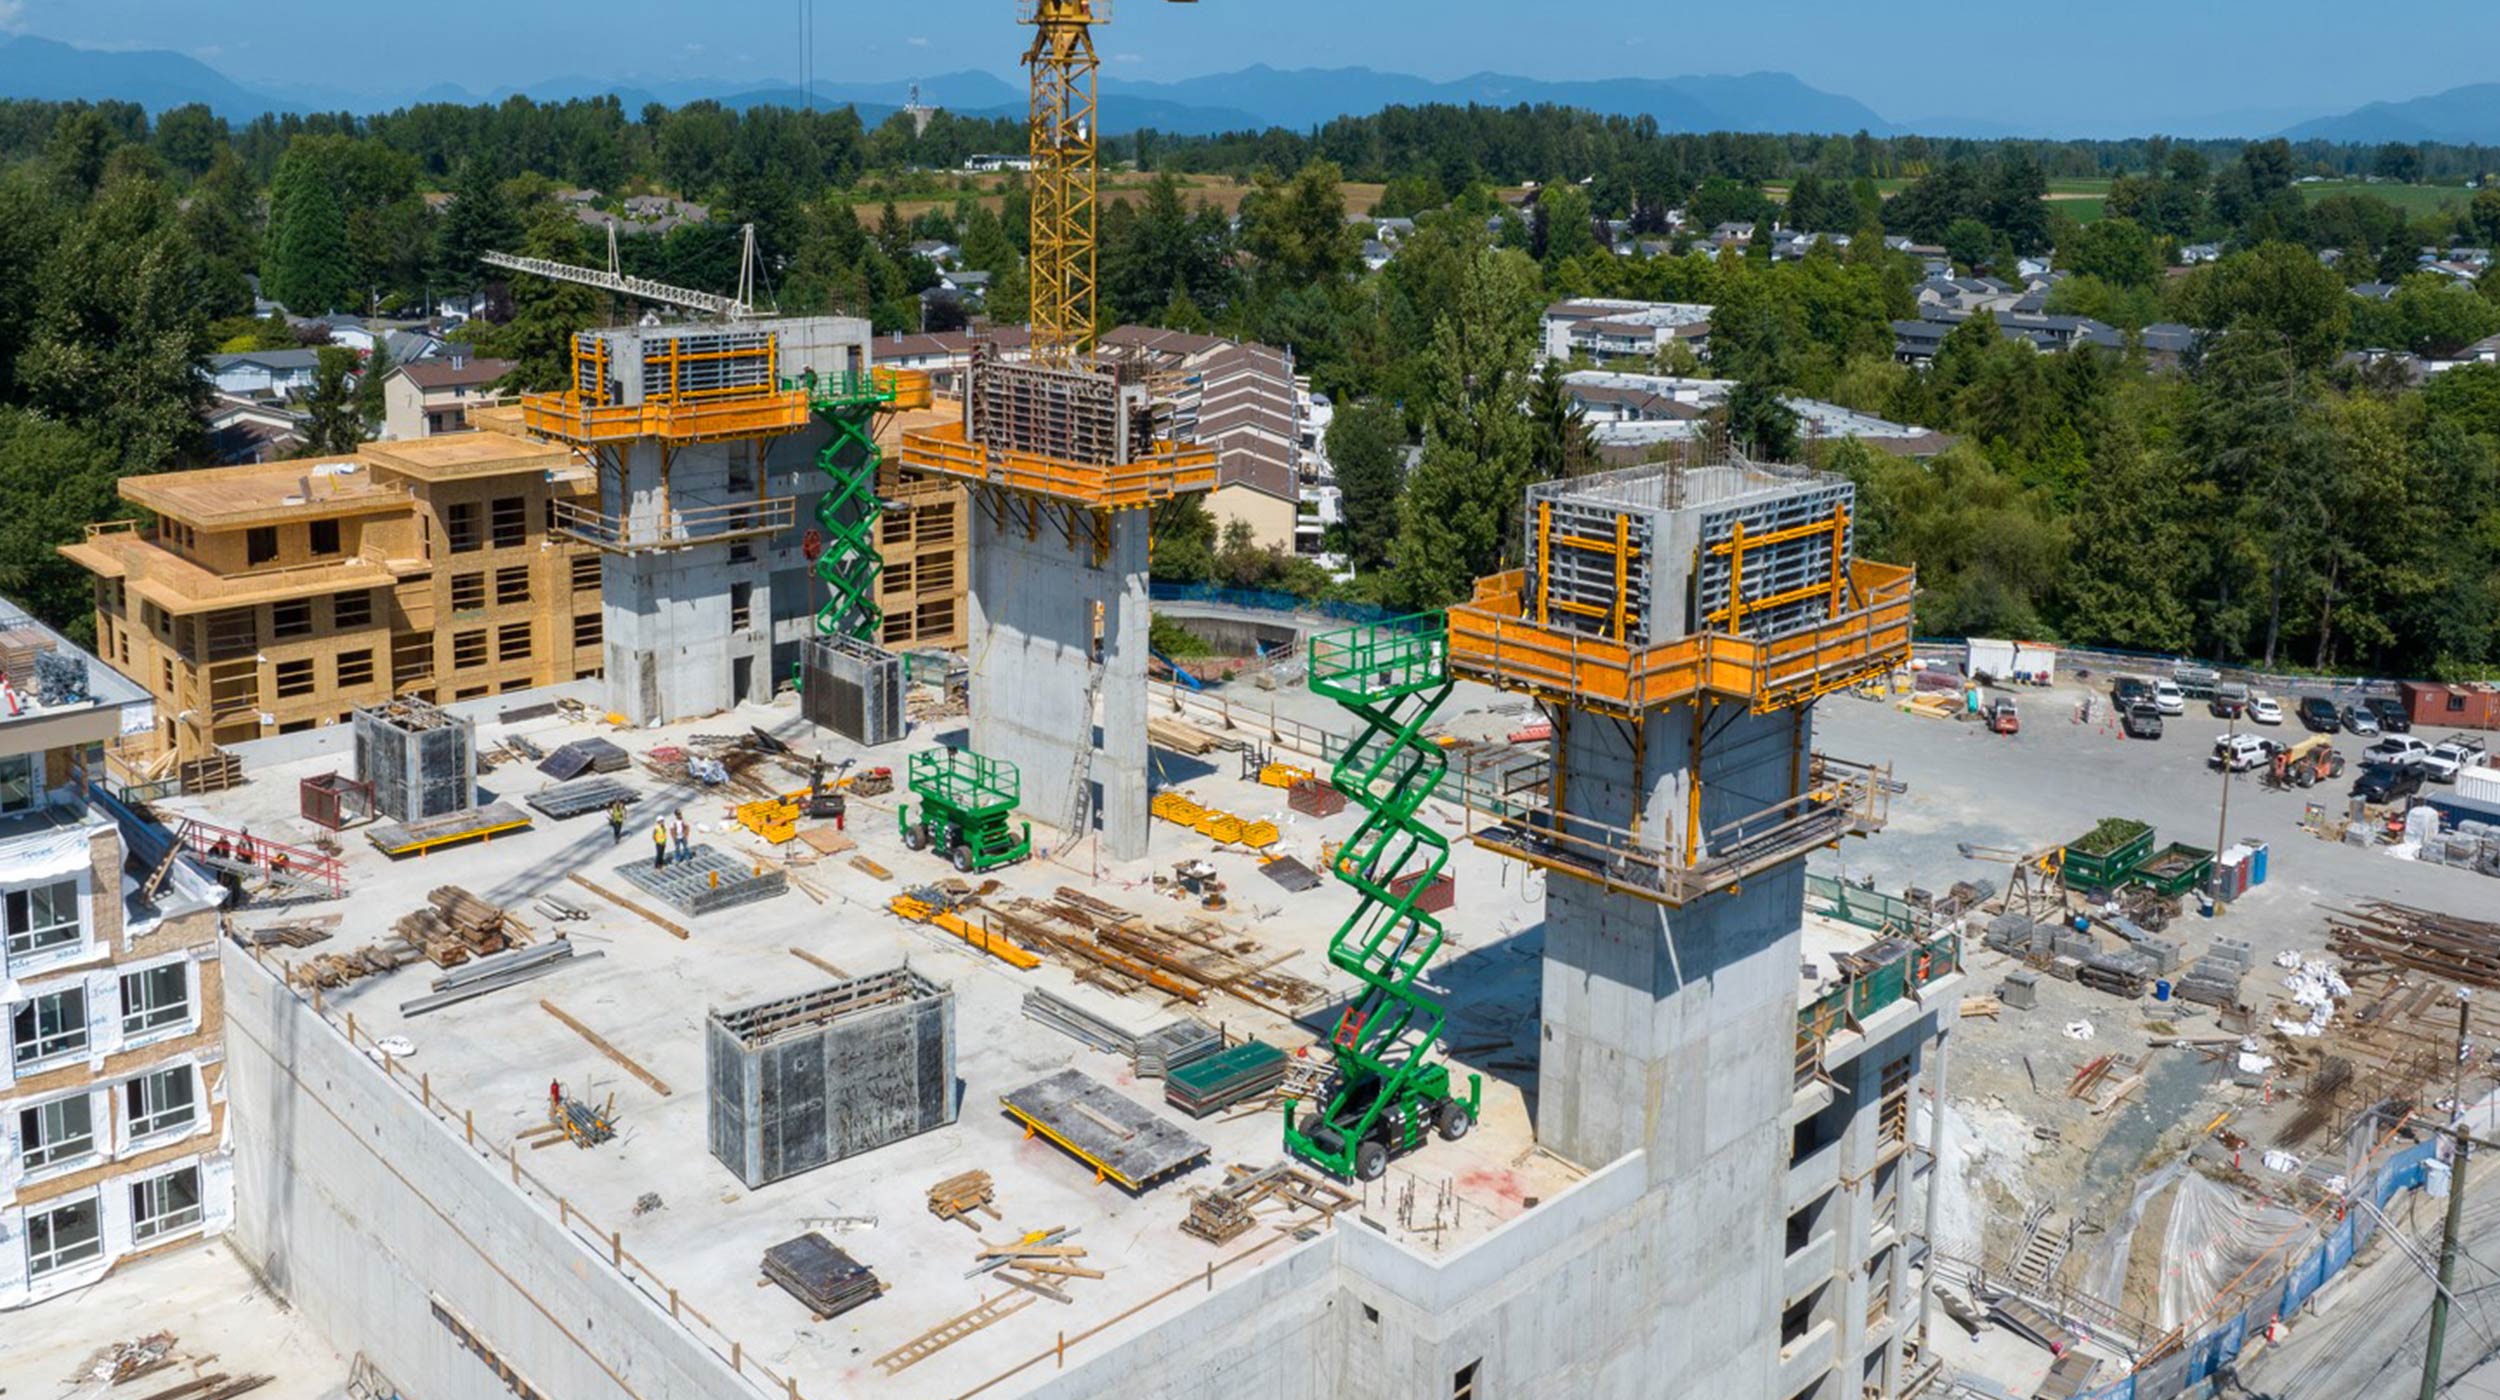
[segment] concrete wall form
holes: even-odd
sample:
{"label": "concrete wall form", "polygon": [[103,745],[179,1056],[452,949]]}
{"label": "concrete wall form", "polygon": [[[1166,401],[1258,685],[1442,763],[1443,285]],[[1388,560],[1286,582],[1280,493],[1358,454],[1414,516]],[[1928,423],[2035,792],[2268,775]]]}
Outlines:
{"label": "concrete wall form", "polygon": [[958,1112],[953,991],[904,968],[738,1011],[713,1011],[706,1023],[709,1128],[712,1154],[752,1189],[954,1122]]}

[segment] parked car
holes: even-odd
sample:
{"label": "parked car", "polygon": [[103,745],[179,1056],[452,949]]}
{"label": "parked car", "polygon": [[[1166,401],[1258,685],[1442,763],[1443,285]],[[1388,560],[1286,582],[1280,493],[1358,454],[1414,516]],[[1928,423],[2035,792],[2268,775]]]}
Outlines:
{"label": "parked car", "polygon": [[2251,695],[2248,701],[2246,716],[2252,722],[2263,725],[2280,725],[2284,719],[2283,711],[2279,703],[2271,697],[2260,695]]}
{"label": "parked car", "polygon": [[2422,776],[2417,770],[2384,764],[2372,764],[2366,766],[2352,788],[2352,795],[2372,805],[2387,805],[2413,796],[2420,791]]}
{"label": "parked car", "polygon": [[2164,732],[2161,711],[2151,702],[2141,702],[2125,707],[2122,711],[2122,731],[2127,738],[2159,740]]}
{"label": "parked car", "polygon": [[2340,715],[2333,701],[2322,697],[2302,697],[2297,706],[2297,715],[2303,726],[2316,733],[2334,733],[2340,729]]}
{"label": "parked car", "polygon": [[2376,736],[2382,731],[2376,717],[2364,704],[2356,703],[2343,708],[2341,719],[2343,726],[2349,733],[2359,736]]}
{"label": "parked car", "polygon": [[2425,753],[2417,765],[2427,779],[2440,783],[2454,783],[2463,769],[2482,762],[2486,753],[2485,741],[2463,736],[2451,736]]}
{"label": "parked car", "polygon": [[2263,737],[2247,734],[2217,736],[2208,766],[2235,772],[2243,772],[2263,766],[2271,757],[2273,745]]}
{"label": "parked car", "polygon": [[2390,734],[2409,734],[2411,727],[2408,714],[2401,700],[2391,697],[2373,697],[2364,702],[2367,709],[2377,720],[2383,733]]}
{"label": "parked car", "polygon": [[2217,718],[2229,719],[2245,716],[2250,700],[2249,688],[2241,683],[2222,683],[2217,685],[2208,704],[2209,712]]}
{"label": "parked car", "polygon": [[2167,715],[2181,715],[2185,711],[2186,693],[2174,682],[2167,679],[2158,679],[2153,684],[2153,700],[2160,713]]}
{"label": "parked car", "polygon": [[2409,735],[2390,735],[2382,738],[2364,751],[2362,759],[2365,764],[2381,764],[2410,769],[2420,768],[2423,760],[2431,752],[2431,746]]}
{"label": "parked car", "polygon": [[2111,693],[2113,701],[2122,714],[2138,702],[2150,702],[2153,698],[2153,682],[2146,678],[2135,676],[2119,676],[2112,682]]}

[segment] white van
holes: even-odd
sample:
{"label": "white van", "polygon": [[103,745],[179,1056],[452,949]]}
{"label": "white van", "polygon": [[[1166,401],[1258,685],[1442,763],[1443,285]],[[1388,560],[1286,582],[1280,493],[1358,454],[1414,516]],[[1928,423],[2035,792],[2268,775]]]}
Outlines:
{"label": "white van", "polygon": [[2153,694],[2156,707],[2164,716],[2175,716],[2183,714],[2185,705],[2185,693],[2173,680],[2162,678],[2153,681]]}

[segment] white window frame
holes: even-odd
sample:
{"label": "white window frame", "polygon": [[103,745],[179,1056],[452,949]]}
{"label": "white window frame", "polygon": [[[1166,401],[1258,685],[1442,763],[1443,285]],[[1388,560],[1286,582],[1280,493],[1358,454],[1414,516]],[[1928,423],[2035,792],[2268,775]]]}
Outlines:
{"label": "white window frame", "polygon": [[[29,996],[11,1015],[11,1053],[14,1064],[20,1072],[87,1050],[92,1040],[92,1021],[88,1015],[87,990],[83,983],[74,983],[56,990]],[[49,1044],[39,1039],[33,1042],[34,1049],[17,1041],[16,1016],[23,1013],[41,1014],[36,1010],[43,1002],[69,997],[76,998],[80,1012],[80,1024],[73,1043],[63,1034]]]}
{"label": "white window frame", "polygon": [[[183,1064],[135,1076],[123,1084],[121,1098],[130,1140],[134,1142],[195,1127],[199,1119],[199,1089],[190,1066]],[[155,1102],[158,1095],[153,1087],[178,1075],[188,1094],[181,1105],[179,1121],[168,1117],[174,1111],[169,1106]]]}
{"label": "white window frame", "polygon": [[[186,957],[122,973],[119,980],[124,1041],[189,1024],[193,1017],[194,991],[190,962]],[[134,990],[146,991],[150,979],[169,972],[178,979],[181,991],[179,1001],[171,1005],[155,1004],[143,1005]]]}
{"label": "white window frame", "polygon": [[[35,810],[43,805],[45,797],[43,754],[31,753],[0,757],[0,816],[11,815]],[[11,800],[8,791],[15,781],[12,770],[20,765],[25,767],[25,796],[20,800]]]}
{"label": "white window frame", "polygon": [[[132,1240],[134,1244],[143,1244],[199,1227],[204,1219],[204,1178],[198,1163],[194,1163],[131,1183],[130,1192]],[[190,1176],[192,1200],[189,1206],[163,1211],[165,1190],[177,1179],[186,1175]],[[148,1212],[151,1206],[159,1208],[155,1214]]]}
{"label": "white window frame", "polygon": [[[57,1168],[93,1156],[98,1148],[92,1099],[83,1091],[31,1105],[19,1111],[21,1165],[30,1172]],[[64,1134],[56,1139],[44,1131],[48,1113],[65,1115],[74,1110],[86,1117],[82,1137]]]}
{"label": "white window frame", "polygon": [[[0,892],[0,923],[5,923],[5,958],[12,963],[59,951],[82,942],[85,936],[84,881],[74,875]],[[35,900],[40,893],[56,906],[49,911],[53,921],[39,928],[34,924]],[[15,905],[23,896],[29,926],[22,930],[15,927]],[[69,892],[68,923],[59,923],[61,912],[57,907],[58,893],[65,888]],[[54,935],[49,942],[36,941],[46,934]],[[67,939],[56,936],[67,930]]]}
{"label": "white window frame", "polygon": [[[29,1209],[25,1215],[27,1272],[30,1280],[43,1278],[104,1257],[104,1236],[100,1197],[92,1193],[79,1198],[60,1201],[45,1209]],[[84,1207],[92,1223],[92,1233],[82,1246],[60,1247],[52,1222],[56,1216],[75,1210]],[[35,1236],[40,1228],[54,1235],[50,1249],[38,1252]]]}

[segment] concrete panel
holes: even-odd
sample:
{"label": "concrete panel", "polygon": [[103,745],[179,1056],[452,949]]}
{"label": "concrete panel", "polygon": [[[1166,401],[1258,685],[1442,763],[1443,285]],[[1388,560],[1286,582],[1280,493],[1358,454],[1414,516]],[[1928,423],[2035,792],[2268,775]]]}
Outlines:
{"label": "concrete panel", "polygon": [[[1033,523],[1028,501],[1011,497],[1003,514],[982,501],[974,504],[970,606],[971,748],[1016,763],[1022,776],[1022,812],[1055,828],[1066,820],[1075,782],[1093,783],[1104,856],[1118,861],[1143,858],[1148,842],[1146,717],[1149,515],[1139,510],[1112,515],[1109,555],[1097,566],[1091,539],[1080,529],[1072,544],[1060,519],[1044,513]],[[1100,617],[1099,745],[1095,704],[1094,647]]]}

